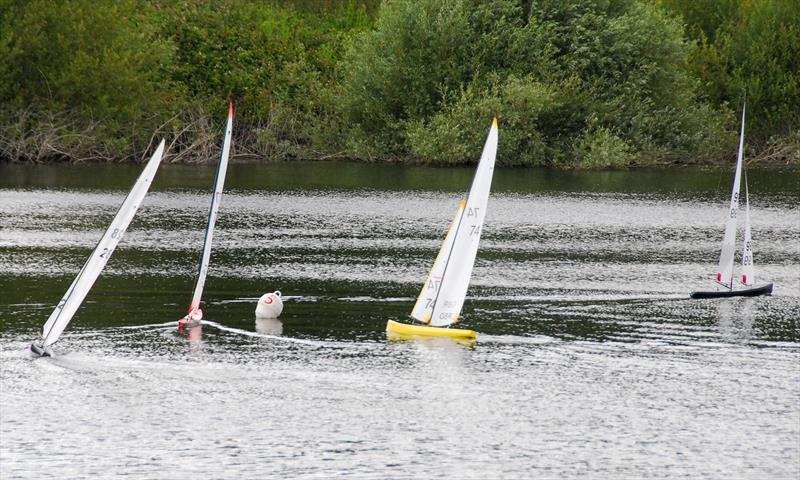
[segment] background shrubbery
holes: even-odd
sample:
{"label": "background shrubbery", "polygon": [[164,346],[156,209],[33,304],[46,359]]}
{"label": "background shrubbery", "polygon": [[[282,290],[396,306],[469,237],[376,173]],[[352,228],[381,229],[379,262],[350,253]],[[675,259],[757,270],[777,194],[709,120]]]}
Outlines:
{"label": "background shrubbery", "polygon": [[154,1],[134,0],[0,0],[0,158],[13,161],[140,159],[155,135],[168,137],[172,161],[213,161],[229,97],[237,103],[236,153],[270,159],[329,158],[457,164],[476,161],[493,114],[501,120],[499,162],[508,165],[540,165],[570,168],[619,168],[660,163],[726,161],[735,149],[738,114],[745,89],[748,96],[748,143],[751,153],[778,161],[800,161],[800,12],[794,0],[753,1],[633,0],[388,0],[308,0],[257,2],[241,0]]}

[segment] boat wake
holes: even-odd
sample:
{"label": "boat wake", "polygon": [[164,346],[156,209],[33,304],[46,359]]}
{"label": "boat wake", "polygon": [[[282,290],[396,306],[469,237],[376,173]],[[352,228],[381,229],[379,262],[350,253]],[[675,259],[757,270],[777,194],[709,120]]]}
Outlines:
{"label": "boat wake", "polygon": [[251,337],[265,338],[284,342],[315,346],[324,346],[328,345],[328,342],[317,341],[301,339],[265,334],[241,329],[230,327],[208,320],[202,320],[202,326],[210,326],[219,330],[240,335]]}
{"label": "boat wake", "polygon": [[136,325],[128,326],[122,326],[116,328],[128,330],[147,329],[153,329],[159,327],[175,327],[178,323],[175,321],[166,322],[155,324]]}
{"label": "boat wake", "polygon": [[[255,304],[259,301],[260,297],[239,297],[241,298],[204,302],[207,304],[219,305],[228,304],[251,303]],[[321,297],[317,296],[285,295],[281,295],[281,299],[285,301],[289,300],[299,302],[315,302],[319,301]]]}
{"label": "boat wake", "polygon": [[475,297],[475,300],[504,301],[513,301],[537,303],[570,302],[578,303],[581,302],[615,302],[638,301],[669,300],[688,300],[688,295],[674,293],[672,294],[666,293],[646,294],[635,293],[631,294],[622,294],[566,295],[546,295],[516,296],[512,295],[506,296],[497,296]]}
{"label": "boat wake", "polygon": [[478,341],[482,344],[486,344],[490,343],[494,344],[513,345],[544,345],[561,343],[561,340],[552,337],[540,335],[540,336],[531,337],[512,335],[486,335],[479,332],[478,335]]}
{"label": "boat wake", "polygon": [[340,297],[336,300],[352,302],[409,302],[417,299],[414,297],[384,297],[386,298],[367,296],[354,296],[352,297]]}
{"label": "boat wake", "polygon": [[[285,342],[318,346],[325,345],[325,342],[320,342],[309,340],[299,339],[266,334],[230,327],[208,320],[203,320],[201,325],[205,326],[209,326],[225,332],[251,337],[266,338]],[[140,325],[118,327],[119,329],[132,330],[163,329],[166,328],[177,328],[177,322],[175,321],[161,323]]]}

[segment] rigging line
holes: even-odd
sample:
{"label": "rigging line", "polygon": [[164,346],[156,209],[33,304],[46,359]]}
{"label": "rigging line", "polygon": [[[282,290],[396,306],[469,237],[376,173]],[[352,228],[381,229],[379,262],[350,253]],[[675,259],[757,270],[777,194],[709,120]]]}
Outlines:
{"label": "rigging line", "polygon": [[[200,254],[198,271],[195,286],[196,291],[202,275],[204,259],[206,246],[209,241],[209,236],[212,217],[215,205],[217,202],[218,196],[216,190],[216,183],[218,179],[222,163],[220,160],[215,177],[215,189],[212,195],[212,199],[207,219],[207,226],[204,238],[203,248]],[[219,197],[221,200],[222,193],[221,191]],[[210,257],[210,251],[209,253],[209,259]]]}
{"label": "rigging line", "polygon": [[446,274],[453,252],[453,247],[459,235],[460,229],[464,214],[467,210],[467,204],[469,197],[469,193],[464,200],[464,208],[463,208],[455,231],[453,237],[450,250],[443,269],[442,272],[442,279],[437,290],[431,310],[431,317],[435,311],[435,308],[438,302],[441,290],[446,278]]}
{"label": "rigging line", "polygon": [[[215,206],[217,204],[221,201],[222,191],[217,192],[217,187],[222,166],[222,159],[221,157],[217,167],[214,182],[214,189],[207,219],[207,226],[204,238],[203,248],[200,254],[200,259],[195,287],[196,291],[203,273],[203,261],[205,254],[206,247],[209,241],[209,235],[211,231],[211,221]],[[222,147],[222,153],[224,156],[225,150],[225,140],[227,140],[229,128],[232,129],[232,118],[228,118],[231,122],[230,126],[226,121],[226,129]],[[190,302],[193,302],[195,293],[193,291],[193,296]],[[199,308],[200,299],[198,299],[198,306]],[[209,251],[209,260],[210,258],[210,249]],[[215,217],[213,221],[217,221]],[[231,142],[228,142],[230,147]]]}

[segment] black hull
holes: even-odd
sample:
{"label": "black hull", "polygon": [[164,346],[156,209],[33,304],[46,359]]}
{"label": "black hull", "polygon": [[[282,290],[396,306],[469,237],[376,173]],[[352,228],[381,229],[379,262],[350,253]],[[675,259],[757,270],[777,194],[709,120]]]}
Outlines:
{"label": "black hull", "polygon": [[697,299],[719,298],[738,297],[740,296],[745,297],[750,297],[764,295],[772,295],[773,283],[768,284],[753,288],[740,290],[722,291],[698,291],[690,293],[690,298]]}
{"label": "black hull", "polygon": [[34,343],[32,343],[30,347],[30,351],[36,356],[41,357],[49,357],[51,356],[49,352],[44,348],[40,347]]}

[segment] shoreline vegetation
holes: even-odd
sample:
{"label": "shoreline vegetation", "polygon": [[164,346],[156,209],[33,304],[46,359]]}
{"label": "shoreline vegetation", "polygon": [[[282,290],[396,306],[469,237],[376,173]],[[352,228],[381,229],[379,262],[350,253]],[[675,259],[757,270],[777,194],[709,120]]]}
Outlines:
{"label": "shoreline vegetation", "polygon": [[217,160],[229,97],[236,105],[233,158],[264,161],[333,160],[441,165],[476,164],[484,134],[495,114],[501,122],[497,165],[550,167],[566,169],[606,169],[695,164],[728,164],[735,156],[741,107],[747,91],[746,154],[750,164],[800,164],[800,14],[795,1],[696,0],[385,0],[279,0],[259,2],[240,0],[33,0],[26,2],[0,0],[0,137],[0,161],[16,163],[144,162],[162,136],[167,142],[166,163],[210,163]]}

